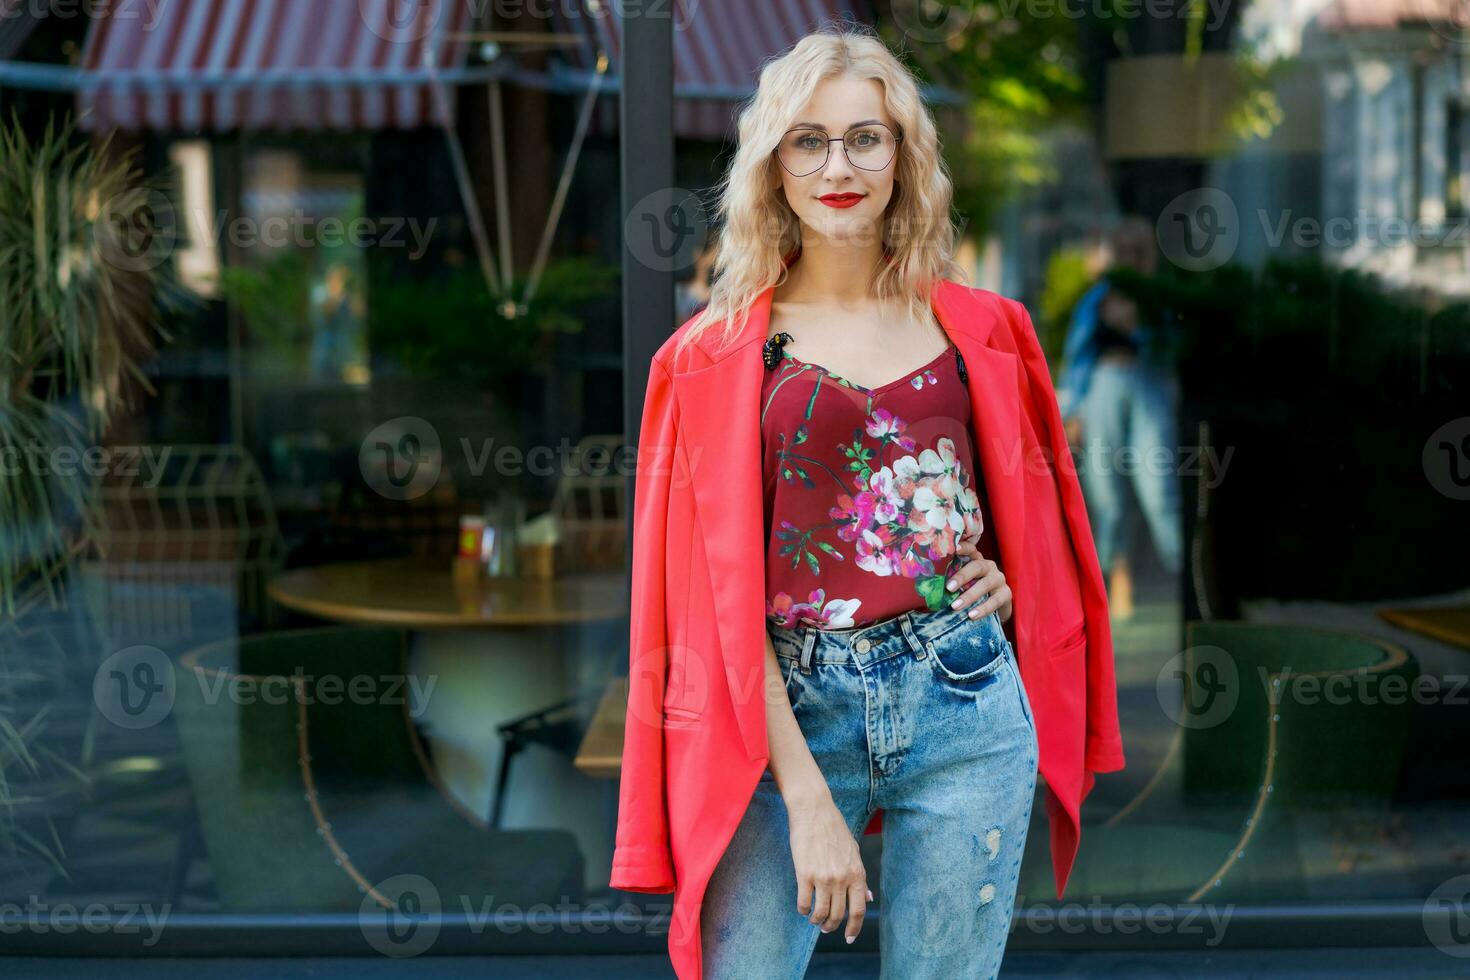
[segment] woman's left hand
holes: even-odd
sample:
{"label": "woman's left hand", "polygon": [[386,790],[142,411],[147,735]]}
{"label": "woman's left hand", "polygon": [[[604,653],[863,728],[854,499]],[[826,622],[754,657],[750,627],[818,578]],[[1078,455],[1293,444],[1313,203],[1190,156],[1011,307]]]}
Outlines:
{"label": "woman's left hand", "polygon": [[1001,622],[1008,621],[1012,614],[1012,591],[1006,583],[1004,574],[994,561],[984,558],[979,551],[974,540],[961,539],[957,553],[971,557],[947,582],[946,589],[952,595],[958,594],[951,602],[951,608],[958,610],[969,607],[969,617],[976,620],[998,610]]}

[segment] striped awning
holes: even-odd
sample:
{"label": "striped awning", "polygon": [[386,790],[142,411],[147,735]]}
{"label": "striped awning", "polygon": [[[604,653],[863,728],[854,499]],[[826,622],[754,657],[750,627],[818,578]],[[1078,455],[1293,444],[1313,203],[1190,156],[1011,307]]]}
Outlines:
{"label": "striped awning", "polygon": [[[734,114],[740,101],[754,91],[762,63],[786,50],[800,38],[828,21],[872,22],[866,0],[673,0],[666,6],[674,18],[674,127],[677,135],[690,139],[734,140]],[[582,34],[587,43],[571,50],[576,68],[587,73],[594,69],[598,50],[606,51],[611,63],[610,71],[620,74],[622,41],[622,5],[614,0],[576,0],[566,4],[551,4],[561,22],[559,29]],[[616,103],[608,98],[596,117],[597,129],[609,134],[617,130]],[[580,9],[580,15],[566,19],[566,12]]]}
{"label": "striped awning", "polygon": [[91,25],[83,56],[85,85],[78,92],[81,126],[93,130],[371,129],[416,127],[439,121],[439,106],[452,106],[455,71],[464,63],[473,4],[447,0],[407,3],[396,0],[118,0],[113,0]]}

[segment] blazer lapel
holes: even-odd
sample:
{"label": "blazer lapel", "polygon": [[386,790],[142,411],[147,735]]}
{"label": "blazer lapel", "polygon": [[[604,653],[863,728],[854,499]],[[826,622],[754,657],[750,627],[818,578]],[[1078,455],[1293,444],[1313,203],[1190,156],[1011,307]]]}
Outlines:
{"label": "blazer lapel", "polygon": [[755,760],[769,756],[764,712],[765,574],[764,508],[759,403],[764,374],[760,345],[751,341],[765,338],[773,287],[768,287],[753,305],[743,333],[728,352],[709,366],[673,376],[679,407],[680,442],[685,449],[703,539],[726,680],[748,758]]}
{"label": "blazer lapel", "polygon": [[[990,303],[980,303],[969,289],[945,279],[935,287],[932,306],[940,323],[964,359],[967,370],[975,449],[989,508],[988,519],[993,527],[1000,554],[998,562],[1010,581],[1024,567],[1021,560],[1025,540],[1026,518],[1024,483],[1026,462],[1020,422],[1021,402],[1021,367],[1018,356],[990,345],[999,314]],[[1021,616],[1015,616],[1017,649],[1022,649]]]}

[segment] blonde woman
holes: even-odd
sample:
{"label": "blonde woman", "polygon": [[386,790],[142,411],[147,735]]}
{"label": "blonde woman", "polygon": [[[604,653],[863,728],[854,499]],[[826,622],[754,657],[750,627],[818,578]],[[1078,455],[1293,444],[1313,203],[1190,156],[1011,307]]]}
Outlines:
{"label": "blonde woman", "polygon": [[740,116],[739,147],[721,190],[721,227],[711,299],[654,356],[641,428],[632,583],[630,686],[613,887],[676,894],[668,947],[680,978],[800,978],[822,933],[859,937],[874,899],[857,840],[864,831],[883,830],[878,926],[884,977],[994,977],[1008,934],[1039,769],[1047,777],[1053,863],[1059,897],[1077,849],[1080,805],[1096,773],[1123,768],[1105,594],[1046,363],[1021,304],[957,282],[950,190],[934,125],[909,71],[867,31],[829,29],[810,35],[763,69],[753,101]]}

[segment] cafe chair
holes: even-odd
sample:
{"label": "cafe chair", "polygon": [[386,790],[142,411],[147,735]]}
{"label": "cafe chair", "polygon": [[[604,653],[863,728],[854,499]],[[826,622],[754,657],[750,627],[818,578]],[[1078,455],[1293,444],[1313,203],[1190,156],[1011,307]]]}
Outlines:
{"label": "cafe chair", "polygon": [[365,560],[402,556],[443,557],[448,563],[457,549],[460,514],[467,506],[450,468],[444,467],[434,485],[425,492],[402,500],[385,495],[361,479],[347,482],[333,504],[323,539],[313,557],[314,562]]}
{"label": "cafe chair", "polygon": [[[1419,672],[1417,661],[1401,646],[1343,631],[1231,621],[1194,622],[1186,626],[1187,645],[1180,664],[1180,704],[1167,706],[1174,732],[1161,764],[1134,798],[1103,822],[1087,825],[1066,893],[1091,899],[1134,902],[1269,901],[1308,897],[1299,840],[1341,813],[1381,814],[1390,806],[1403,764],[1414,703],[1409,693]],[[1028,839],[1029,895],[1054,894],[1050,872],[1037,840]]]}
{"label": "cafe chair", "polygon": [[[108,656],[134,646],[148,647],[171,659],[203,643],[269,627],[273,608],[266,596],[266,583],[281,567],[284,548],[271,495],[255,458],[243,446],[227,444],[153,444],[122,454],[98,476],[94,491],[100,510],[99,524],[77,553],[71,586],[95,640],[76,648],[97,653],[86,672],[96,674]],[[135,729],[118,726],[102,715],[93,698],[89,702],[78,765],[89,781],[89,810],[143,823],[167,819],[172,804],[188,798],[189,781],[173,720]],[[180,855],[188,852],[193,829],[183,828]]]}
{"label": "cafe chair", "polygon": [[175,706],[215,889],[225,910],[357,910],[367,897],[392,902],[382,883],[399,875],[416,875],[432,883],[445,910],[582,899],[585,863],[573,834],[562,830],[494,830],[457,802],[439,781],[413,725],[407,675],[408,639],[404,630],[374,627],[330,627],[269,634],[214,643],[183,656],[178,673]]}
{"label": "cafe chair", "polygon": [[[271,626],[266,583],[281,567],[284,548],[268,487],[252,455],[239,445],[168,444],[144,446],[136,456],[121,458],[100,477],[96,490],[101,509],[101,522],[78,566],[91,614],[106,642],[115,646],[140,643],[181,651],[215,635]],[[226,604],[230,619],[221,622],[215,614]]]}
{"label": "cafe chair", "polygon": [[601,681],[578,688],[570,697],[510,720],[496,727],[502,743],[489,822],[491,827],[500,827],[513,764],[516,758],[529,747],[540,746],[574,761],[590,726],[609,679],[615,675],[626,649],[626,620],[618,620],[591,634],[600,638],[596,642],[606,651],[604,667],[593,672]]}
{"label": "cafe chair", "polygon": [[561,541],[559,559],[565,567],[574,571],[594,571],[623,568],[626,562],[628,458],[626,454],[625,437],[621,434],[593,434],[581,438],[574,449],[576,464],[572,472],[561,474],[551,505]]}
{"label": "cafe chair", "polygon": [[[558,558],[562,569],[571,574],[625,567],[627,522],[625,437],[621,434],[593,434],[580,439],[575,448],[575,471],[561,475],[552,503],[561,543]],[[616,658],[625,648],[620,636],[606,636],[604,644],[609,653],[607,669],[598,673],[602,681],[574,692],[570,697],[506,722],[497,728],[503,742],[490,818],[491,827],[500,827],[504,801],[514,760],[529,747],[540,746],[571,759],[575,757],[606,685],[606,678],[613,676]],[[617,630],[626,629],[626,621],[616,625]]]}

